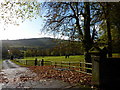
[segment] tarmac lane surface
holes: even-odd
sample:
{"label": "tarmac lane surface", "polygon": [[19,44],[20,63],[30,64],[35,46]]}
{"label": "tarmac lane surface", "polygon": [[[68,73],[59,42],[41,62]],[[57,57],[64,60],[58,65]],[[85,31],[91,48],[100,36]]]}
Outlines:
{"label": "tarmac lane surface", "polygon": [[70,84],[59,80],[49,79],[42,79],[38,81],[34,80],[34,77],[37,77],[37,75],[38,74],[34,73],[27,68],[25,67],[21,67],[17,65],[9,60],[5,60],[4,62],[3,60],[3,68],[0,73],[0,79],[1,77],[0,84],[0,89],[9,88],[32,88],[30,89],[35,88],[62,88],[60,89],[65,88],[70,86]]}

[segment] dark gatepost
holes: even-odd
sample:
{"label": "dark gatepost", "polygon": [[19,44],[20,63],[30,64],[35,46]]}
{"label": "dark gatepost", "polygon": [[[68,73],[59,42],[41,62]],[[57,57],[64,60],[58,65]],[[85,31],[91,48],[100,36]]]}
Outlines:
{"label": "dark gatepost", "polygon": [[42,59],[41,62],[41,66],[44,66],[44,59]]}
{"label": "dark gatepost", "polygon": [[102,86],[101,79],[102,81],[101,72],[102,74],[101,70],[103,69],[102,66],[103,61],[106,60],[107,54],[106,48],[100,49],[102,48],[97,47],[93,47],[91,51],[90,51],[92,62],[92,84],[100,88]]}
{"label": "dark gatepost", "polygon": [[26,61],[26,66],[27,64],[27,59]]}
{"label": "dark gatepost", "polygon": [[10,58],[10,60],[13,60],[14,56],[13,58],[13,54]]}
{"label": "dark gatepost", "polygon": [[37,58],[35,58],[35,66],[37,66]]}

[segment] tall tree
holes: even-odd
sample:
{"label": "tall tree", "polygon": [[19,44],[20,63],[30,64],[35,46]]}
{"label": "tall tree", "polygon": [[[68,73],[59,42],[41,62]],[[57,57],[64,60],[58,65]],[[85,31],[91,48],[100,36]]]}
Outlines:
{"label": "tall tree", "polygon": [[[86,3],[78,2],[48,2],[44,4],[45,9],[44,7],[43,9],[45,10],[46,7],[46,11],[44,11],[45,13],[46,23],[43,29],[44,30],[52,32],[55,34],[59,34],[69,36],[71,38],[76,39],[76,38],[83,42],[85,53],[85,58],[87,62],[89,61],[90,63],[90,57],[88,53],[89,50],[92,46],[93,41],[95,34],[95,29],[92,29],[92,28],[99,20],[98,21],[99,11],[97,7],[97,3],[93,3],[85,2]],[[92,34],[94,35],[91,35]]]}
{"label": "tall tree", "polygon": [[[111,57],[112,57],[112,49],[115,45],[116,46],[115,43],[111,43],[118,40],[120,39],[116,39],[115,41],[115,37],[113,36],[117,35],[118,38],[120,34],[119,35],[114,32],[118,32],[119,34],[120,29],[119,31],[120,27],[119,28],[120,24],[119,19],[120,21],[119,17],[120,18],[119,12],[120,10],[119,6],[120,4],[119,2],[113,2],[115,3],[109,2],[111,3],[106,2],[108,3],[100,3],[101,7],[102,5],[103,15],[105,17],[101,18],[103,19],[103,23],[104,24],[100,25],[105,27],[102,29],[106,30],[106,35],[108,36],[104,38],[106,39],[107,37],[108,51],[108,56]],[[113,45],[111,44],[115,44]]]}
{"label": "tall tree", "polygon": [[111,30],[110,26],[111,28],[110,21],[110,7],[109,3],[106,3],[107,10],[106,11],[106,16],[105,14],[106,17],[107,29],[108,42],[108,56],[111,57],[112,57],[112,41],[111,34]]}
{"label": "tall tree", "polygon": [[110,11],[110,17],[111,23],[112,35],[113,44],[112,42],[113,50],[115,52],[116,52],[120,53],[120,48],[119,50],[120,46],[119,44],[120,42],[120,12],[119,14],[120,10],[120,6],[119,8],[120,4],[120,2],[116,2],[112,3],[112,9]]}
{"label": "tall tree", "polygon": [[89,54],[89,51],[92,46],[92,42],[90,32],[90,20],[91,22],[90,17],[90,7],[89,2],[85,2],[84,5],[84,12],[85,10],[84,17],[84,38],[83,42],[85,51],[85,59],[87,62],[91,62],[90,58],[91,60],[91,58]]}

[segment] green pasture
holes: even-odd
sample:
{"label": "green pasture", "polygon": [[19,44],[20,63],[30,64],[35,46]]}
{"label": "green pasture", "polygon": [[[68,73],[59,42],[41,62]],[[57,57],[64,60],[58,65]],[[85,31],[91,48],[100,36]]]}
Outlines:
{"label": "green pasture", "polygon": [[35,61],[36,57],[38,62],[37,63],[39,66],[40,64],[40,62],[43,58],[44,60],[45,61],[51,61],[53,62],[44,62],[44,65],[51,65],[51,63],[53,63],[57,62],[57,64],[61,64],[61,62],[72,62],[70,63],[75,62],[84,62],[84,55],[80,55],[76,56],[69,56],[69,58],[65,58],[65,56],[49,56],[41,57],[43,56],[35,57],[26,57],[23,59],[10,60],[17,64],[21,66],[34,66],[35,65]]}
{"label": "green pasture", "polygon": [[[40,60],[44,59],[46,61],[71,61],[69,62],[75,61],[73,62],[77,61],[75,62],[79,61],[77,62],[84,61],[84,55],[77,55],[75,56],[69,56],[69,58],[65,58],[65,56],[47,56],[41,57],[43,56],[35,57],[26,57],[23,59],[21,60],[35,60],[36,57],[39,61]],[[120,57],[120,53],[113,53],[113,57]]]}
{"label": "green pasture", "polygon": [[[52,64],[50,63],[55,64],[56,61],[56,63],[61,65],[62,62],[62,65],[67,65],[70,63],[63,63],[66,62],[70,62],[71,64],[69,65],[74,66],[79,66],[79,62],[84,62],[84,55],[78,55],[76,56],[69,56],[69,58],[65,58],[65,56],[47,56],[41,57],[43,56],[35,57],[26,57],[23,59],[18,59],[14,61],[14,59],[13,62],[16,62],[14,63],[18,64],[22,66],[25,66],[29,65],[30,66],[34,66],[35,65],[35,61],[34,61],[37,57],[37,62],[38,60],[37,64],[40,65],[40,60],[44,59],[44,61],[53,61],[51,62],[44,62],[44,65],[50,65]],[[120,54],[118,54],[114,53],[113,56],[114,57],[118,57]],[[74,63],[75,62],[77,63]]]}
{"label": "green pasture", "polygon": [[118,57],[119,58],[120,57],[120,53],[113,53],[112,56],[114,57]]}
{"label": "green pasture", "polygon": [[37,58],[39,60],[45,59],[43,60],[48,61],[70,61],[70,62],[74,61],[78,62],[76,61],[84,61],[84,55],[80,55],[76,56],[69,56],[69,58],[65,58],[65,56],[51,56],[39,57],[26,57],[23,59],[21,60],[35,60],[35,58]]}

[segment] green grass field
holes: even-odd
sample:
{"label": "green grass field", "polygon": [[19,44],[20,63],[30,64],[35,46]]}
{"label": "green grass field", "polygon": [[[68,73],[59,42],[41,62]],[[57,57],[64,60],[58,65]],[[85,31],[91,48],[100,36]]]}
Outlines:
{"label": "green grass field", "polygon": [[73,62],[77,61],[75,62],[80,61],[84,61],[84,56],[82,55],[78,55],[80,56],[70,56],[69,58],[65,58],[65,56],[51,56],[39,57],[27,57],[21,60],[35,60],[35,58],[37,58],[39,60],[45,59],[43,60],[48,61],[72,61],[70,62],[75,61]]}
{"label": "green grass field", "polygon": [[117,57],[120,58],[120,53],[113,53],[113,55],[112,53],[113,57]]}
{"label": "green grass field", "polygon": [[[37,57],[25,57],[24,59],[20,59],[16,60],[19,62],[12,61],[15,62],[15,63],[20,65],[23,66],[28,66],[26,65],[34,66],[35,64],[35,60],[34,62],[35,58],[37,58],[38,62],[38,66],[40,64],[40,60],[44,59],[44,61],[52,61],[52,64],[53,63],[57,62],[57,64],[60,64],[62,62],[72,62],[70,63],[74,62],[78,62],[78,65],[76,64],[77,65],[73,64],[73,66],[79,66],[79,62],[84,62],[84,55],[78,55],[76,56],[70,56],[69,58],[65,58],[65,56],[49,56],[41,57],[43,56],[39,57],[41,56]],[[113,57],[118,57],[119,55],[120,54],[113,53]],[[51,63],[49,62],[44,62],[45,65],[50,65]],[[27,59],[27,63],[26,61]]]}
{"label": "green grass field", "polygon": [[[56,62],[60,64],[62,62],[72,62],[70,63],[75,62],[84,62],[84,56],[82,55],[78,55],[80,56],[69,56],[69,58],[65,58],[65,56],[52,56],[38,57],[27,57],[23,59],[20,59],[12,60],[13,62],[21,66],[34,66],[35,64],[35,60],[34,62],[35,58],[37,58],[38,62],[38,66],[39,65],[41,60],[44,59],[44,61],[52,61],[54,64]],[[45,65],[51,65],[51,62],[44,62]],[[27,63],[26,61],[27,59]]]}

